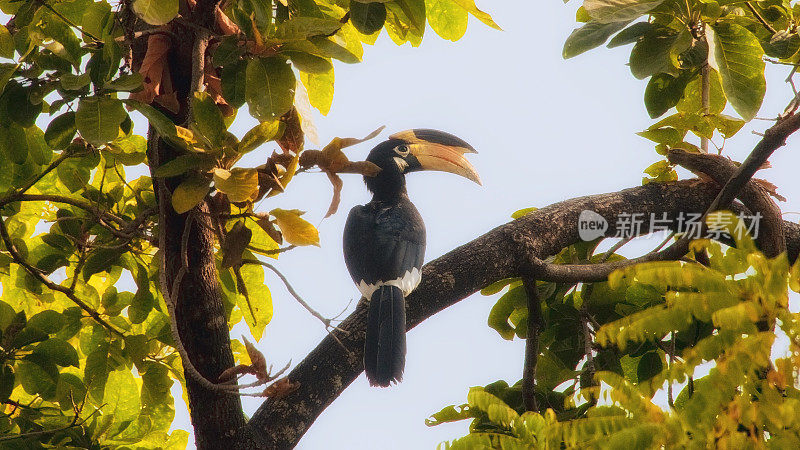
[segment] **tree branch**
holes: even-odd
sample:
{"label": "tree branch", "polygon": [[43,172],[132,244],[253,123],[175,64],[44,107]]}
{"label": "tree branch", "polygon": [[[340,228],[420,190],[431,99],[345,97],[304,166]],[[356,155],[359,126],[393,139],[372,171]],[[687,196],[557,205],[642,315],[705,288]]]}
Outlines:
{"label": "tree branch", "polygon": [[0,216],[0,237],[13,260],[23,268],[27,272],[51,290],[57,291],[62,293],[88,314],[97,322],[113,333],[124,338],[124,334],[118,330],[102,318],[98,312],[85,302],[76,296],[73,290],[55,283],[50,278],[28,262],[17,250],[9,234],[4,220]]}
{"label": "tree branch", "polygon": [[[421,284],[407,299],[407,327],[411,329],[427,318],[463,299],[493,282],[520,274],[520,269],[534,258],[542,260],[568,246],[580,241],[577,224],[581,211],[588,210],[596,212],[610,224],[605,234],[612,237],[617,231],[616,218],[621,214],[638,213],[668,218],[671,229],[678,230],[678,214],[705,212],[720,188],[713,183],[693,179],[671,183],[654,183],[613,193],[576,198],[542,208],[521,218],[501,226],[425,265]],[[239,434],[239,443],[249,442],[250,448],[290,448],[295,445],[321,412],[363,371],[363,343],[367,313],[366,306],[362,304],[338,326],[350,333],[338,335],[344,347],[339,346],[329,335],[288,375],[289,380],[301,384],[297,390],[283,398],[266,400]],[[800,250],[800,225],[784,221],[782,225],[790,261],[795,261]],[[651,224],[645,223],[638,232],[643,235],[651,232]],[[745,212],[741,206],[732,205],[733,212]]]}

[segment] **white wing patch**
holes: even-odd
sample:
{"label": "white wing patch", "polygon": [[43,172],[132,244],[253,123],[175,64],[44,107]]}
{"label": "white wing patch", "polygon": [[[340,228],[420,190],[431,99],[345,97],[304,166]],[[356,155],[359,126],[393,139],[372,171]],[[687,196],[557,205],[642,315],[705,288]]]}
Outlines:
{"label": "white wing patch", "polygon": [[408,296],[419,284],[421,281],[421,270],[415,267],[411,271],[407,271],[403,276],[386,282],[379,282],[371,284],[367,284],[363,279],[357,286],[362,295],[367,299],[371,299],[372,295],[380,286],[391,285],[400,288],[404,296]]}

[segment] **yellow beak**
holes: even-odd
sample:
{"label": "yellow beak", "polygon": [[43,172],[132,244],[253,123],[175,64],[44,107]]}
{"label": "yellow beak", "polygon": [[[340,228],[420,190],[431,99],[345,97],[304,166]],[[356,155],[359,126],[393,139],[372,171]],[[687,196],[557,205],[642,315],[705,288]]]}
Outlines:
{"label": "yellow beak", "polygon": [[434,170],[448,172],[462,176],[480,185],[482,184],[475,168],[465,157],[465,153],[478,153],[475,149],[467,143],[459,138],[450,134],[436,130],[420,129],[414,129],[397,133],[390,136],[391,139],[398,139],[407,142],[409,151],[418,160],[422,170]]}

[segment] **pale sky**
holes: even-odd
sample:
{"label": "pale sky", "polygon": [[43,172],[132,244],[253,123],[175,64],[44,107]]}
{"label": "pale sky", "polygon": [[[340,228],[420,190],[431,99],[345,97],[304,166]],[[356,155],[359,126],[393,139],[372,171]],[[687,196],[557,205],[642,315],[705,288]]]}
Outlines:
{"label": "pale sky", "polygon": [[[451,132],[470,142],[480,153],[470,156],[483,181],[483,188],[451,174],[419,173],[408,177],[409,195],[426,221],[428,236],[427,261],[435,258],[505,222],[513,211],[530,206],[544,206],[573,197],[613,191],[641,184],[642,169],[660,159],[650,142],[633,134],[655,123],[647,116],[642,100],[645,82],[634,79],[626,66],[630,46],[611,50],[600,48],[565,62],[561,57],[562,44],[575,26],[574,18],[578,3],[516,1],[492,2],[478,2],[505,31],[499,32],[471,19],[466,36],[455,44],[441,39],[428,29],[421,48],[396,47],[384,34],[373,48],[365,47],[364,62],[355,66],[336,63],[336,93],[330,115],[314,117],[322,145],[335,136],[361,137],[381,125],[388,126],[380,140],[396,131],[416,127],[435,128]],[[391,449],[434,448],[439,442],[466,435],[469,421],[428,428],[423,419],[447,405],[465,403],[469,386],[484,385],[503,378],[511,385],[521,377],[524,342],[507,342],[485,324],[495,299],[475,295],[432,317],[409,333],[405,381],[389,389],[370,388],[362,374],[317,420],[297,447],[303,449]],[[301,248],[283,255],[277,263],[306,300],[328,317],[337,314],[350,300],[357,301],[358,294],[344,266],[340,242],[343,224],[350,207],[370,200],[359,176],[346,176],[340,213],[320,223],[332,191],[324,174],[302,174],[286,193],[263,207],[300,207],[321,231],[321,248]],[[325,336],[324,328],[289,296],[277,278],[267,273],[276,313],[258,346],[277,367],[291,359],[297,363]],[[786,146],[771,158],[774,168],[757,174],[776,184],[788,202],[779,206],[785,211],[800,211],[799,180],[792,172],[797,160]],[[769,67],[767,98],[759,116],[774,116],[782,111],[792,92],[782,81],[788,71],[782,67]],[[725,154],[741,161],[759,139],[749,131],[766,129],[768,122],[754,121],[726,144]],[[351,159],[363,159],[379,139],[348,150]],[[175,428],[192,429],[179,404]],[[252,415],[261,401],[245,399],[245,412]],[[255,122],[240,120],[234,133],[240,135]]]}

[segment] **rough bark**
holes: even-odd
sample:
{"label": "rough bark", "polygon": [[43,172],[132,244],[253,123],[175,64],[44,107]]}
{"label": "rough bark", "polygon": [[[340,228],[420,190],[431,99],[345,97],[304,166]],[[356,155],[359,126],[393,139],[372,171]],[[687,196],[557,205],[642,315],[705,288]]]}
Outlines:
{"label": "rough bark", "polygon": [[[234,365],[226,319],[214,258],[215,237],[212,231],[207,205],[203,204],[195,207],[206,214],[195,214],[188,238],[187,260],[189,268],[181,280],[175,306],[177,325],[181,340],[193,364],[206,379],[215,381],[222,371]],[[213,392],[201,386],[195,379],[185,372],[191,418],[195,433],[195,442],[198,449],[217,449],[226,447],[237,430],[245,425],[240,398],[235,395]],[[153,178],[156,195],[159,206],[159,226],[164,234],[161,251],[165,261],[166,285],[170,290],[181,266],[181,243],[189,214],[177,214],[171,204],[171,193],[180,182],[180,177],[165,179]],[[181,109],[177,115],[164,111],[176,124],[185,125],[192,91],[192,73],[197,39],[207,39],[204,33],[198,33],[196,28],[173,23],[172,30],[177,37],[169,54],[168,64]],[[156,167],[173,159],[181,153],[163,140],[157,138],[152,128],[148,141],[148,161],[152,175]],[[207,25],[218,1],[200,1],[191,18],[195,24]],[[144,53],[142,48],[134,48],[134,68],[139,66]],[[139,47],[147,40],[138,40]]]}
{"label": "rough bark", "polygon": [[[543,259],[580,240],[577,225],[580,212],[590,210],[602,215],[610,224],[605,236],[613,236],[617,233],[616,220],[620,214],[643,214],[649,218],[651,213],[660,219],[665,213],[674,230],[678,225],[677,218],[680,213],[703,213],[716,196],[719,186],[694,179],[672,183],[654,183],[613,193],[576,198],[543,208],[515,221],[503,225],[425,265],[421,284],[407,299],[407,327],[411,329],[427,318],[465,298],[487,285],[501,279],[520,275],[520,268],[529,262],[531,257]],[[336,333],[347,351],[328,335],[289,375],[290,380],[300,383],[300,388],[282,399],[268,399],[239,433],[241,448],[261,448],[280,449],[293,447],[321,413],[363,370],[362,356],[367,310],[363,303],[339,326],[350,334]],[[784,221],[782,225],[790,261],[795,261],[800,250],[800,225]],[[650,233],[650,224],[647,219],[638,234]],[[742,206],[733,206],[733,211],[742,211]]]}

